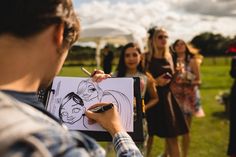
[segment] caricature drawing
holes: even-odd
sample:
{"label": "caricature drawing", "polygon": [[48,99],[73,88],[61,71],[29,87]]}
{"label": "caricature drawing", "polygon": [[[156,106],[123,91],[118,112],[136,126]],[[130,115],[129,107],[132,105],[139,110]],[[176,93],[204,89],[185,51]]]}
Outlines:
{"label": "caricature drawing", "polygon": [[61,104],[59,108],[59,116],[63,123],[73,124],[82,119],[83,120],[83,124],[85,128],[87,128],[84,123],[84,114],[86,109],[84,105],[83,101],[78,95],[73,92],[67,94],[63,99]]}
{"label": "caricature drawing", "polygon": [[89,79],[85,80],[83,80],[79,83],[77,93],[83,100],[88,102],[89,101],[94,100],[92,99],[98,98],[98,100],[100,100],[102,96],[103,92],[101,88],[97,85],[95,84],[98,84],[94,82]]}
{"label": "caricature drawing", "polygon": [[133,131],[133,114],[134,116],[133,107],[133,95],[134,91],[132,78],[111,78],[103,81],[99,83],[93,82],[91,78],[65,77],[58,76],[54,79],[51,90],[48,100],[47,105],[47,110],[62,121],[70,130],[74,130],[105,131],[98,123],[92,124],[88,124],[88,119],[84,114],[87,109],[94,104],[101,102],[113,103],[117,108],[121,118],[122,123],[126,131]]}
{"label": "caricature drawing", "polygon": [[[132,115],[132,106],[129,100],[126,95],[118,91],[114,90],[104,90],[100,87],[98,83],[94,82],[90,79],[86,79],[88,80],[83,80],[79,83],[77,91],[77,93],[84,101],[89,102],[95,99],[97,99],[98,102],[110,102],[116,105],[119,113],[121,114],[122,121],[124,126],[128,128],[130,124],[130,115]],[[123,105],[127,107],[122,107]]]}

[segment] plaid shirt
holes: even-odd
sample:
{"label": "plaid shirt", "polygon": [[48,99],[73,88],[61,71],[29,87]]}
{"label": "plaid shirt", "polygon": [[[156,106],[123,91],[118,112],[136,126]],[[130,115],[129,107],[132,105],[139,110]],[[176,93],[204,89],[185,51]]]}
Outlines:
{"label": "plaid shirt", "polygon": [[[59,156],[68,157],[105,157],[105,152],[103,148],[97,144],[97,142],[85,135],[79,132],[70,132],[54,120],[43,113],[34,108],[30,106],[20,102],[0,92],[0,117],[1,121],[0,126],[0,156],[3,157],[15,156],[20,157],[37,156],[50,157],[54,156],[59,157]],[[113,141],[114,147],[117,153],[117,156],[124,157],[133,156],[137,157],[142,156],[140,152],[128,134],[123,132],[115,134]]]}

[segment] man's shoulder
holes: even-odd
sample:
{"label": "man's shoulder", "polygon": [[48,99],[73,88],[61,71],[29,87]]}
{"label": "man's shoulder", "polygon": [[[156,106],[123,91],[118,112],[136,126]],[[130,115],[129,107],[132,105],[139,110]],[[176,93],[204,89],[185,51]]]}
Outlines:
{"label": "man's shoulder", "polygon": [[12,97],[8,95],[1,92],[0,93],[0,118],[2,122],[0,124],[0,146],[1,144],[1,147],[5,140],[9,141],[9,145],[10,145],[16,141],[29,135],[41,132],[44,130],[53,130],[59,134],[59,135],[65,133],[67,130],[64,129],[55,121],[40,111],[31,106],[18,101]]}
{"label": "man's shoulder", "polygon": [[1,147],[0,149],[0,153],[3,153],[11,147],[11,146],[32,134],[42,131],[45,127],[44,125],[40,125],[37,123],[31,118],[30,118],[32,113],[36,117],[38,113],[32,107],[25,105],[22,103],[4,93],[0,92],[0,118],[2,122],[0,124],[0,143]]}
{"label": "man's shoulder", "polygon": [[[52,126],[56,126],[58,124],[51,119],[36,109],[32,107],[31,106],[18,101],[12,97],[8,95],[1,92],[0,93],[0,118],[2,122],[0,124],[0,143],[8,139],[16,140],[25,136],[29,134],[37,133],[38,132],[42,130],[44,130]],[[14,136],[11,135],[16,135]]]}
{"label": "man's shoulder", "polygon": [[44,124],[46,122],[56,125],[58,123],[54,121],[54,120],[47,116],[45,114],[28,104],[26,104],[17,100],[9,95],[5,94],[4,93],[0,91],[0,117],[4,119],[10,119],[5,121],[8,123],[19,121],[22,119],[26,120],[24,121],[26,122],[30,121],[34,123],[40,123]]}
{"label": "man's shoulder", "polygon": [[[57,156],[56,153],[65,153],[65,152],[78,154],[79,152],[83,156],[88,156],[88,152],[84,150],[91,150],[90,153],[100,152],[102,149],[97,145],[95,141],[84,135],[78,132],[70,133],[67,129],[62,127],[59,123],[49,117],[40,111],[31,106],[18,101],[10,96],[5,94],[0,91],[0,117],[1,121],[0,126],[0,154],[5,154],[6,150],[12,154],[17,153],[21,153],[24,157],[24,149],[27,150],[27,147],[32,148],[36,148],[31,151],[40,151],[36,149],[40,145],[44,147],[51,154]],[[13,148],[21,146],[22,151],[18,152]],[[28,143],[25,141],[34,139]],[[27,144],[22,143],[22,141],[26,142]],[[83,148],[85,145],[87,149]],[[79,150],[78,146],[81,147]]]}

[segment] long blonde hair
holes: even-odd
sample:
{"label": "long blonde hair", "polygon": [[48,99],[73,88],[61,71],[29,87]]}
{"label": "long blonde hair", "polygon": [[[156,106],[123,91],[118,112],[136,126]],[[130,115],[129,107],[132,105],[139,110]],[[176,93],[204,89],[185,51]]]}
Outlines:
{"label": "long blonde hair", "polygon": [[[154,29],[150,35],[148,41],[148,46],[149,52],[147,58],[147,62],[149,63],[153,57],[155,53],[161,53],[163,52],[159,52],[158,46],[156,40],[160,32],[168,33],[167,32],[164,28],[154,28]],[[169,46],[170,45],[166,44],[166,48],[165,46],[164,51],[162,55],[160,55],[164,58],[165,58],[170,61],[170,64],[173,64],[171,55],[169,50]]]}
{"label": "long blonde hair", "polygon": [[[150,34],[149,41],[148,39],[148,44],[149,52],[148,61],[150,61],[153,56],[156,52],[159,53],[160,53],[158,49],[158,46],[156,40],[160,32],[164,32],[167,33],[167,31],[163,28],[155,28],[153,32],[152,33],[154,34]],[[167,44],[164,50],[164,54],[161,56],[166,57],[170,54],[169,52],[169,48]]]}

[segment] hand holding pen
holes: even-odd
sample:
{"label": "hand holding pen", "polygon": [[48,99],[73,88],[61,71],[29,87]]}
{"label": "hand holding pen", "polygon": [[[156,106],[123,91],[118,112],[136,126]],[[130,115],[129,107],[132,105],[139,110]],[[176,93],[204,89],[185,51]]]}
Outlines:
{"label": "hand holding pen", "polygon": [[98,106],[94,108],[93,108],[89,110],[95,113],[102,113],[108,111],[108,110],[113,108],[114,106],[111,102],[110,104],[102,106]]}
{"label": "hand holding pen", "polygon": [[96,70],[96,69],[91,73],[87,70],[85,68],[81,67],[81,70],[88,76],[92,78],[92,81],[99,83],[100,82],[103,80],[111,77],[110,74],[105,74],[104,71],[100,70]]}
{"label": "hand holding pen", "polygon": [[113,136],[118,132],[123,131],[124,131],[120,118],[120,116],[117,110],[117,107],[111,103],[97,103],[89,108],[85,113],[85,114],[89,119],[89,124],[93,124],[97,122]]}

